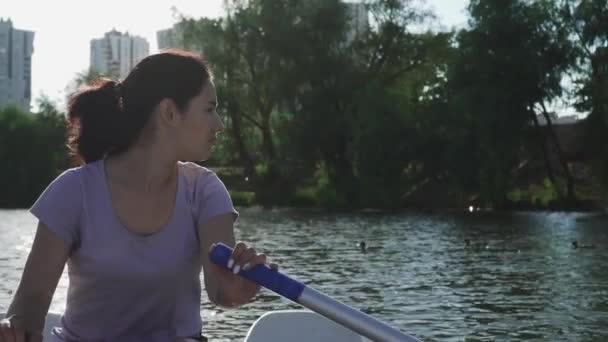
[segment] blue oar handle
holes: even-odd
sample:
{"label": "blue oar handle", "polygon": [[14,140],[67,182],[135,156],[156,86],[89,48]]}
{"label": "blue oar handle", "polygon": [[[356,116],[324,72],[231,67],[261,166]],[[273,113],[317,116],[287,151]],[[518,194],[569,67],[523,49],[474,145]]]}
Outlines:
{"label": "blue oar handle", "polygon": [[[272,291],[297,303],[299,298],[305,287],[305,285],[277,271],[271,269],[266,265],[258,265],[246,271],[241,270],[238,274]],[[227,265],[234,249],[222,243],[217,243],[210,253],[210,258],[215,264],[228,270],[229,269]]]}

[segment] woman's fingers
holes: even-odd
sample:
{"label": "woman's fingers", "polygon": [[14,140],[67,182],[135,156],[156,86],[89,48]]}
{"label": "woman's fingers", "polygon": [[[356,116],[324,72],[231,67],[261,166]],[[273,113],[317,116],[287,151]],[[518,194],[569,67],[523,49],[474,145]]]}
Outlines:
{"label": "woman's fingers", "polygon": [[5,319],[0,320],[0,342],[12,342],[12,328],[9,320],[5,318]]}
{"label": "woman's fingers", "polygon": [[0,342],[25,342],[25,331],[22,329],[14,327],[11,324],[9,320],[3,320],[0,324]]}
{"label": "woman's fingers", "polygon": [[254,256],[249,260],[246,262],[244,270],[246,270],[246,271],[258,265],[266,263],[267,259],[266,255],[262,253],[263,254],[254,254]]}
{"label": "woman's fingers", "polygon": [[228,265],[227,265],[229,269],[232,269],[240,258],[242,253],[246,251],[247,247],[245,243],[241,242],[237,243],[233,250],[233,251],[232,255],[228,262]]}
{"label": "woman's fingers", "polygon": [[[279,267],[276,263],[267,263],[267,256],[263,253],[259,253],[253,248],[248,246],[243,242],[238,242],[235,246],[227,265],[228,268],[232,273],[237,274],[242,270],[247,271],[261,264],[267,264],[270,269],[274,271],[278,271]],[[210,253],[216,244],[214,244],[209,248]]]}
{"label": "woman's fingers", "polygon": [[245,251],[240,254],[238,258],[235,258],[235,265],[233,269],[233,273],[236,274],[242,269],[243,270],[247,270],[251,267],[252,263],[252,262],[256,257],[256,250],[252,248],[247,248]]}

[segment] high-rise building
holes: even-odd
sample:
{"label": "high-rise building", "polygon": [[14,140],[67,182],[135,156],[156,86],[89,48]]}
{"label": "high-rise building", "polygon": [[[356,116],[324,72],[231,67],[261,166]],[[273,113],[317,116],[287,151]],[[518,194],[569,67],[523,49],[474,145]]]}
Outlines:
{"label": "high-rise building", "polygon": [[34,32],[15,29],[10,19],[6,20],[0,18],[0,108],[9,105],[14,105],[26,111],[30,111],[31,99],[31,60],[33,52],[33,48]]}
{"label": "high-rise building", "polygon": [[124,79],[137,63],[149,55],[149,45],[146,39],[136,36],[132,36],[127,33],[123,33],[113,30],[105,34],[103,38],[91,40],[90,61],[91,69],[100,73],[114,77]]}

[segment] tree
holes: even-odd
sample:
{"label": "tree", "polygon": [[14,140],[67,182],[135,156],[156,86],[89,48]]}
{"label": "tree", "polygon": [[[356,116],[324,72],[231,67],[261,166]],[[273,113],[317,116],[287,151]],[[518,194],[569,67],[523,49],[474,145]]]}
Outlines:
{"label": "tree", "polygon": [[80,88],[84,86],[92,84],[95,81],[101,78],[108,78],[109,76],[105,74],[99,72],[92,68],[85,71],[79,72],[75,75],[74,79],[67,85],[65,89],[65,93],[69,96],[74,93]]}
{"label": "tree", "polygon": [[64,117],[47,98],[41,98],[39,102],[40,113],[33,114],[24,112],[14,107],[8,107],[0,110],[0,157],[4,164],[0,176],[0,207],[26,207],[31,206],[36,198],[48,184],[59,172],[67,167],[66,151],[64,147],[65,127]]}
{"label": "tree", "polygon": [[[469,125],[470,134],[469,143],[464,145],[469,151],[462,151],[463,161],[459,164],[471,172],[485,201],[499,205],[506,203],[506,194],[512,183],[512,172],[526,148],[524,141],[531,122],[535,122],[537,113],[541,112],[550,123],[545,105],[562,94],[561,80],[573,57],[567,31],[555,20],[557,11],[553,1],[538,1],[532,2],[517,0],[502,1],[472,0],[468,8],[470,15],[470,29],[461,31],[457,40],[458,48],[456,60],[450,71],[449,80],[452,106]],[[568,198],[574,197],[572,178],[568,168],[562,161],[563,170],[568,179]]]}
{"label": "tree", "polygon": [[[352,206],[373,205],[372,197],[391,205],[397,204],[404,188],[393,186],[394,182],[403,183],[403,171],[410,162],[405,146],[413,141],[404,139],[403,132],[415,124],[412,119],[420,104],[419,97],[437,81],[438,67],[433,54],[449,46],[450,34],[412,33],[409,26],[423,22],[429,15],[418,10],[413,1],[369,1],[364,4],[374,18],[373,25],[362,25],[349,15],[361,5],[344,3],[340,1],[268,0],[240,1],[226,1],[227,15],[221,19],[181,20],[186,44],[203,52],[213,64],[218,88],[229,118],[230,135],[244,165],[252,165],[248,151],[260,150],[256,163],[263,166],[267,190],[276,197],[290,192],[298,185],[321,182],[328,192],[335,192],[336,203],[347,203]],[[380,173],[370,160],[380,155],[379,148],[394,151],[394,158],[383,160],[385,166]],[[379,195],[369,196],[369,189],[376,191]],[[319,179],[321,173],[328,181]]]}
{"label": "tree", "polygon": [[564,24],[570,31],[577,53],[577,62],[572,67],[572,72],[575,76],[577,106],[579,110],[588,112],[589,114],[586,120],[587,129],[586,140],[586,151],[591,160],[596,173],[604,181],[604,186],[608,188],[608,157],[608,143],[605,138],[608,133],[608,28],[608,7],[605,0],[562,0],[561,5]]}
{"label": "tree", "polygon": [[89,69],[89,70],[78,73],[75,79],[76,87],[80,87],[84,85],[89,85],[101,78],[108,77],[110,76],[93,69]]}

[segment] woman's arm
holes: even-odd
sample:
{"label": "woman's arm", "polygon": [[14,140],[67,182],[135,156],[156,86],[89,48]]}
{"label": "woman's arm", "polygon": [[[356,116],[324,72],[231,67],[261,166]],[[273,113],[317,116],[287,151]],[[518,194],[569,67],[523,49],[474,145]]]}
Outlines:
{"label": "woman's arm", "polygon": [[11,323],[14,327],[24,329],[31,337],[30,341],[42,341],[42,332],[44,328],[45,319],[58,282],[70,253],[70,247],[46,227],[43,223],[39,223],[37,229],[34,241],[31,249],[19,284],[7,313],[7,317],[13,316]]}
{"label": "woman's arm", "polygon": [[[199,232],[201,247],[201,259],[204,273],[205,285],[209,299],[215,304],[228,307],[233,307],[247,303],[257,292],[258,288],[256,284],[221,268],[211,262],[209,258],[209,251],[212,245],[216,243],[221,242],[233,247],[235,246],[235,240],[233,228],[234,217],[234,213],[228,213],[209,219],[206,223],[199,225]],[[258,263],[265,261],[265,256],[261,255],[257,255],[251,263],[251,267]],[[242,249],[242,256],[241,260],[249,260],[251,254],[247,255]]]}

